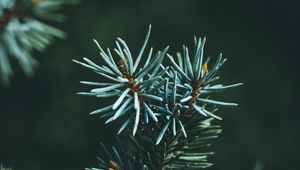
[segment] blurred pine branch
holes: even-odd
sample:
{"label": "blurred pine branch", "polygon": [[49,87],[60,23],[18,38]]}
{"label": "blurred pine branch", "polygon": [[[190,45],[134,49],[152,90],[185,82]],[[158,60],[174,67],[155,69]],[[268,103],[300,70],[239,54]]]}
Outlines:
{"label": "blurred pine branch", "polygon": [[0,170],[14,170],[11,168],[6,168],[2,165],[0,163]]}
{"label": "blurred pine branch", "polygon": [[65,18],[64,15],[59,13],[58,11],[62,6],[64,4],[77,2],[77,0],[28,0],[1,0],[0,3],[0,78],[3,83],[8,83],[10,78],[13,74],[13,70],[10,64],[11,60],[17,60],[24,71],[29,76],[33,74],[34,70],[38,63],[32,55],[33,50],[43,51],[53,40],[54,37],[61,38],[65,38],[65,32],[41,22],[40,20],[50,20],[59,22],[63,22]]}

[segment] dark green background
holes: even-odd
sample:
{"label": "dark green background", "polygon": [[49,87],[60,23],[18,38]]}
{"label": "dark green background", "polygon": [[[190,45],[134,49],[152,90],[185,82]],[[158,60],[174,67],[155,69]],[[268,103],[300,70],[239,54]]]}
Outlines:
{"label": "dark green background", "polygon": [[17,170],[79,170],[88,167],[97,165],[96,156],[100,154],[100,141],[110,145],[114,139],[118,125],[114,124],[104,126],[104,121],[87,113],[103,105],[107,101],[102,101],[96,98],[76,95],[78,91],[88,90],[85,86],[79,84],[78,80],[101,80],[101,78],[82,67],[71,62],[73,58],[87,57],[98,63],[103,63],[97,53],[98,49],[91,40],[95,38],[105,47],[114,47],[114,40],[119,36],[126,40],[133,52],[137,53],[143,41],[148,25],[152,24],[152,33],[150,43],[156,50],[170,45],[172,53],[181,49],[182,44],[192,45],[194,35],[207,37],[206,50],[205,55],[215,58],[221,51],[228,61],[220,72],[224,84],[239,82],[244,82],[245,86],[224,92],[219,98],[240,103],[238,108],[221,108],[224,120],[216,122],[223,126],[224,132],[214,144],[212,148],[216,153],[210,160],[216,164],[210,170],[252,170],[257,160],[262,160],[265,165],[264,170],[299,170],[299,147],[300,143],[299,132],[299,70],[299,3],[295,0],[270,1],[256,0],[249,1],[227,0],[164,0],[146,1],[84,0],[80,5],[68,6],[63,9],[69,19],[63,24],[57,26],[68,32],[68,38],[64,40],[58,40],[43,53],[34,53],[41,64],[33,78],[28,78],[20,71],[19,66],[14,67],[16,74],[9,87],[0,86],[0,162],[13,167]]}

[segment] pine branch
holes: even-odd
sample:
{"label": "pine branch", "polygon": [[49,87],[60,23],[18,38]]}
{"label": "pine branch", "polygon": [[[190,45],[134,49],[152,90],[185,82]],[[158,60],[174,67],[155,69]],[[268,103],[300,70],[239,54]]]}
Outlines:
{"label": "pine branch", "polygon": [[[74,61],[79,64],[106,78],[108,82],[81,81],[82,84],[97,86],[88,92],[80,92],[79,94],[102,98],[104,97],[115,98],[115,102],[107,106],[96,110],[89,114],[99,114],[101,118],[107,118],[106,124],[118,119],[124,120],[118,132],[119,151],[114,150],[115,156],[111,156],[105,148],[104,149],[109,158],[109,161],[100,160],[101,164],[101,168],[132,170],[137,169],[160,169],[164,170],[171,169],[175,170],[187,169],[189,170],[210,167],[212,164],[207,161],[208,156],[214,153],[208,150],[211,140],[218,137],[221,132],[221,127],[212,124],[213,119],[223,119],[216,114],[217,106],[237,106],[237,103],[224,102],[213,99],[209,99],[209,94],[218,93],[231,88],[242,85],[242,83],[238,83],[230,85],[212,84],[219,79],[217,72],[226,60],[220,55],[212,68],[208,68],[209,57],[204,63],[203,55],[205,39],[195,39],[195,52],[191,58],[188,47],[183,47],[183,54],[177,53],[177,62],[171,54],[167,54],[168,47],[161,52],[160,51],[152,57],[152,47],[149,53],[145,55],[144,51],[149,38],[151,27],[150,26],[144,43],[134,63],[134,58],[124,40],[118,38],[116,42],[117,48],[115,49],[116,57],[111,54],[110,50],[104,51],[97,41],[95,42],[99,49],[101,58],[105,61],[105,65],[98,65],[86,58],[83,58],[84,62]],[[164,66],[162,62],[165,54],[173,66]],[[142,56],[148,57],[144,65],[139,67]],[[121,157],[129,163],[125,165],[122,161]],[[132,125],[132,130],[127,128]]]}
{"label": "pine branch", "polygon": [[65,18],[64,15],[57,12],[61,7],[64,4],[77,2],[77,0],[71,0],[67,1],[59,0],[1,0],[0,3],[0,76],[3,83],[8,83],[10,78],[13,74],[13,70],[10,64],[11,60],[17,60],[24,71],[29,76],[33,74],[34,70],[38,63],[31,54],[35,50],[42,51],[52,42],[55,37],[60,38],[65,38],[65,33],[60,30],[41,22],[40,20],[49,20],[63,22]]}

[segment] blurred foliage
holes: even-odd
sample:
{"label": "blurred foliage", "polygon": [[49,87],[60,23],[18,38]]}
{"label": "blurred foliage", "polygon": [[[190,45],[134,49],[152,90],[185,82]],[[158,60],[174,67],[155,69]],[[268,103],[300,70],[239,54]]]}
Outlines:
{"label": "blurred foliage", "polygon": [[[206,49],[206,55],[215,56],[222,51],[224,57],[228,57],[229,61],[221,70],[223,77],[221,81],[227,83],[238,81],[246,82],[243,87],[227,92],[218,97],[239,102],[239,107],[235,109],[223,109],[223,121],[217,122],[222,124],[224,131],[214,145],[214,150],[218,152],[213,157],[215,165],[210,170],[252,170],[258,157],[264,160],[264,170],[292,170],[299,169],[298,157],[300,138],[298,131],[300,127],[299,120],[299,89],[300,83],[298,73],[300,72],[298,52],[299,22],[299,2],[295,0],[277,1],[255,1],[177,0],[132,1],[100,0],[84,0],[80,5],[63,8],[68,19],[62,28],[68,35],[67,40],[58,40],[46,50],[38,60],[42,66],[33,78],[25,78],[20,67],[14,67],[18,63],[12,62],[15,76],[9,87],[1,87],[0,92],[0,160],[6,165],[11,165],[14,169],[47,170],[68,170],[81,169],[99,164],[94,156],[100,154],[99,141],[111,145],[111,141],[115,141],[112,134],[119,128],[113,125],[105,127],[101,121],[85,113],[96,105],[100,107],[110,99],[96,101],[92,98],[77,96],[76,92],[81,90],[85,87],[76,82],[82,78],[102,80],[99,77],[72,63],[72,58],[88,57],[94,60],[100,60],[92,41],[93,37],[102,42],[103,46],[113,46],[115,37],[120,36],[131,46],[134,53],[138,52],[145,29],[149,24],[153,25],[153,33],[149,43],[160,49],[170,44],[170,49],[176,49],[173,53],[182,48],[182,43],[192,46],[190,39],[194,35],[207,37],[209,45]],[[42,53],[34,52],[34,56]]]}
{"label": "blurred foliage", "polygon": [[0,170],[13,170],[10,168],[6,168],[2,165],[0,163]]}
{"label": "blurred foliage", "polygon": [[63,4],[77,2],[74,0],[63,1],[61,0],[1,0],[0,3],[0,70],[0,78],[3,83],[8,83],[10,77],[14,74],[10,64],[11,59],[15,59],[19,63],[26,75],[33,75],[33,70],[36,66],[38,62],[35,60],[31,54],[33,50],[43,51],[52,41],[54,37],[63,38],[65,37],[65,33],[60,30],[39,21],[42,19],[61,22],[65,20],[65,15],[56,12]]}
{"label": "blurred foliage", "polygon": [[264,170],[264,164],[263,160],[260,159],[256,161],[254,168],[254,170]]}

